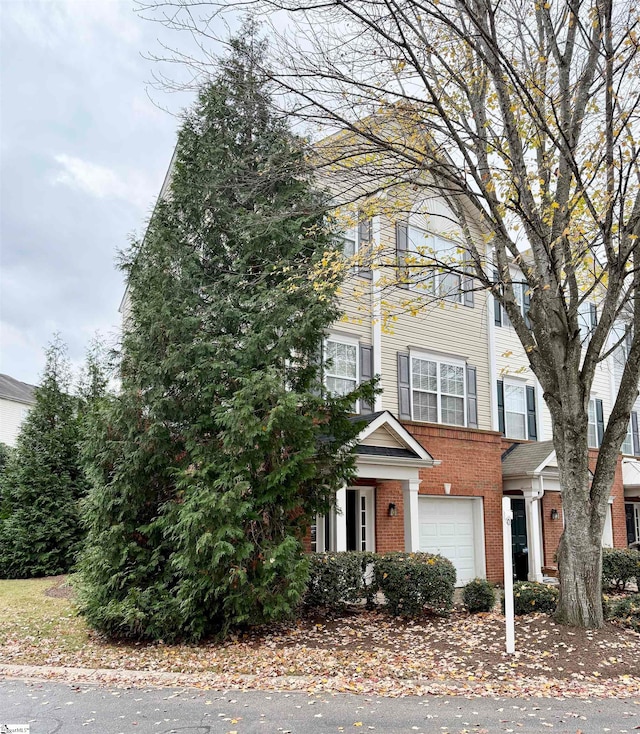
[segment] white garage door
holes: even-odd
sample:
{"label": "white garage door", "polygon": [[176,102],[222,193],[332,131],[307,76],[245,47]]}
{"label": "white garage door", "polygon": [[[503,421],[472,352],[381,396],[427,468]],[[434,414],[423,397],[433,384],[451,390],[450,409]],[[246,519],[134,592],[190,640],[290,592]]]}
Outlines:
{"label": "white garage door", "polygon": [[477,576],[476,565],[476,553],[474,511],[475,501],[471,499],[419,497],[419,543],[420,551],[442,555],[452,561],[457,573],[457,586],[461,586]]}

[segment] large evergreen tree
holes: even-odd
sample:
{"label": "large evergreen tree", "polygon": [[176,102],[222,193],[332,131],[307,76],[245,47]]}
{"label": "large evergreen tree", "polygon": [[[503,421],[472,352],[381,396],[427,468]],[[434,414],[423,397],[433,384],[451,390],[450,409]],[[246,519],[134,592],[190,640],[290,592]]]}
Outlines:
{"label": "large evergreen tree", "polygon": [[86,492],[87,484],[81,467],[79,447],[79,425],[76,400],[70,393],[71,374],[64,346],[57,337],[47,351],[47,358],[42,380],[35,392],[36,402],[26,418],[1,480],[0,559],[0,576],[14,578],[53,575],[68,572],[73,564],[83,535],[79,514],[79,501]]}
{"label": "large evergreen tree", "polygon": [[258,623],[288,616],[297,604],[307,582],[302,537],[315,513],[327,510],[337,489],[352,477],[354,461],[348,447],[358,429],[347,417],[354,398],[372,393],[369,385],[343,399],[323,395],[316,356],[325,330],[339,315],[336,299],[338,282],[328,277],[321,285],[310,274],[334,243],[323,216],[327,202],[314,188],[303,144],[272,109],[266,80],[258,69],[264,49],[250,26],[232,44],[232,51],[215,78],[203,87],[179,134],[169,189],[154,211],[143,242],[132,251],[126,264],[129,280],[130,312],[123,345],[120,394],[105,411],[89,446],[93,487],[87,507],[89,541],[82,562],[82,605],[90,624],[107,633],[152,638],[195,638],[227,631],[231,625]]}

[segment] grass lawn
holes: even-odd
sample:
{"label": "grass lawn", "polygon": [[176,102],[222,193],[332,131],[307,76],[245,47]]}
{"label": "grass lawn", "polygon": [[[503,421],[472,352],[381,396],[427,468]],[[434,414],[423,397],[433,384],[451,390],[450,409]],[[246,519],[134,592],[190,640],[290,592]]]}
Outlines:
{"label": "grass lawn", "polygon": [[458,692],[501,695],[640,696],[640,634],[608,623],[604,629],[591,631],[561,627],[543,613],[516,619],[516,656],[504,653],[504,618],[498,613],[470,615],[459,609],[446,619],[426,617],[406,622],[380,612],[356,612],[336,618],[317,616],[243,633],[223,643],[207,642],[197,645],[166,645],[161,643],[111,642],[88,630],[82,618],[78,617],[63,578],[0,582],[0,676],[6,664],[117,670],[118,680],[126,683],[126,671],[144,671],[150,679],[136,678],[135,684],[154,683],[153,674],[190,674],[190,680],[181,683],[215,688],[244,687],[358,691],[379,695],[425,692]]}

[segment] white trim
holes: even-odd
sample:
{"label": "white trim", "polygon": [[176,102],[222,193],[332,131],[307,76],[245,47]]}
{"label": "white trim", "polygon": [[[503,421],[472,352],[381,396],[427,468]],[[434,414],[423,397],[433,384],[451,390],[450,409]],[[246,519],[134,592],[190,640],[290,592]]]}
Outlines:
{"label": "white trim", "polygon": [[497,395],[497,382],[498,378],[497,373],[496,346],[495,341],[496,337],[495,330],[495,308],[496,304],[495,297],[488,291],[486,300],[488,305],[487,313],[488,317],[487,329],[488,331],[488,363],[489,369],[490,393],[491,426],[493,431],[499,431],[499,421]]}
{"label": "white trim", "polygon": [[[380,277],[380,272],[376,262],[372,262],[372,338],[373,360],[373,370],[374,376],[380,376],[382,373],[382,338],[381,315],[381,293],[379,285]],[[375,216],[372,220],[372,232],[373,242],[377,252],[380,247],[381,231],[380,216]],[[378,393],[374,399],[374,412],[382,411],[382,393]]]}

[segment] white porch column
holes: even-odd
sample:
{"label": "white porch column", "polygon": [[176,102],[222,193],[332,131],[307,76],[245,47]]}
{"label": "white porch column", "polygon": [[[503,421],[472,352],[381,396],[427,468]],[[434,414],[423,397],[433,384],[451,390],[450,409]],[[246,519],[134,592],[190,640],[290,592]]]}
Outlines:
{"label": "white porch column", "polygon": [[404,517],[405,549],[406,552],[415,552],[419,551],[419,534],[418,495],[420,480],[416,479],[403,482]]}
{"label": "white porch column", "polygon": [[336,516],[335,539],[335,548],[337,552],[343,551],[347,550],[346,504],[346,494],[347,488],[344,486],[336,492]]}
{"label": "white porch column", "polygon": [[542,568],[543,562],[542,558],[540,508],[540,497],[532,493],[528,495],[525,493],[525,501],[527,525],[527,538],[529,553],[529,567],[528,580],[540,582],[543,580]]}

